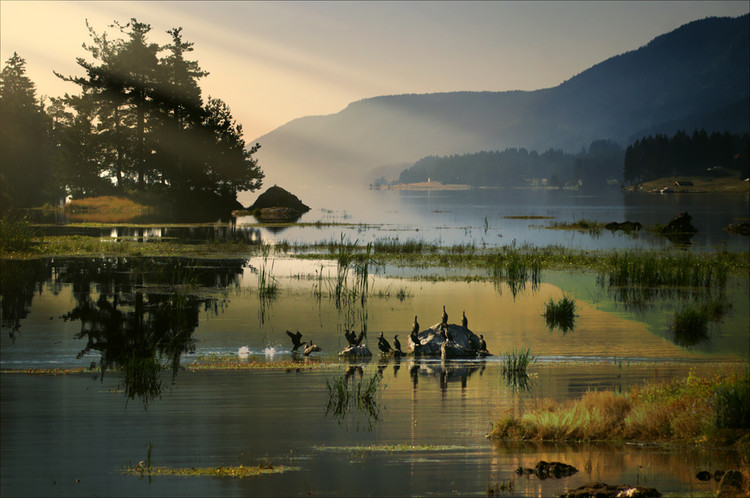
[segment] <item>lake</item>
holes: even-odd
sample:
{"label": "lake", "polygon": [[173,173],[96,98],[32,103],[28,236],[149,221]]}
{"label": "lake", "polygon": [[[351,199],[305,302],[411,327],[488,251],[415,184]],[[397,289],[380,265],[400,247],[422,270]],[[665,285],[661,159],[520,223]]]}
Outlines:
{"label": "lake", "polygon": [[[2,261],[1,407],[0,492],[3,496],[153,496],[342,495],[346,496],[483,495],[498,483],[514,487],[505,495],[551,496],[593,480],[653,486],[665,493],[702,495],[715,493],[717,483],[697,481],[696,472],[736,467],[742,457],[732,450],[629,445],[499,443],[485,437],[501,413],[522,409],[544,399],[571,400],[592,389],[623,390],[644,382],[715,371],[718,365],[738,365],[750,357],[750,292],[747,278],[734,276],[709,292],[730,304],[729,312],[702,337],[677,337],[670,329],[671,316],[686,300],[707,298],[704,289],[684,289],[683,293],[657,293],[645,303],[631,304],[592,271],[543,271],[540,280],[513,285],[501,280],[470,281],[440,278],[486,271],[373,266],[367,300],[335,301],[336,261],[253,255],[226,259],[144,258],[46,258],[28,261]],[[251,227],[249,243],[357,240],[362,244],[375,238],[394,237],[446,244],[557,244],[572,248],[670,248],[674,243],[653,234],[598,236],[529,226],[578,219],[664,223],[681,211],[689,211],[699,231],[682,251],[748,250],[748,238],[727,234],[720,227],[748,216],[748,197],[645,196],[636,201],[621,192],[595,198],[551,191],[398,192],[368,191],[347,193],[317,204],[296,193],[314,209],[299,221],[352,224],[293,227],[280,231]],[[372,350],[381,331],[390,342],[397,333],[405,344],[415,314],[424,328],[439,322],[443,304],[455,323],[465,310],[471,330],[483,334],[493,355],[483,360],[373,359],[352,365],[337,358],[345,344],[344,329],[365,330]],[[185,468],[264,464],[290,466],[286,473],[244,479],[125,475],[121,470],[149,457],[154,465]],[[352,409],[339,414],[329,408],[328,383],[342,378],[350,387],[377,377],[376,411]],[[528,347],[536,357],[528,385],[509,385],[501,374],[502,353]],[[548,328],[542,315],[545,302],[566,295],[575,297],[578,308],[573,329]],[[566,478],[541,480],[513,473],[518,466],[533,467],[539,459],[573,464],[580,472]],[[310,358],[292,356],[286,330],[299,331],[322,348]],[[8,370],[82,367],[91,371],[66,375],[28,375]],[[272,276],[279,289],[270,297],[260,293],[259,277]],[[197,241],[217,235],[215,229],[183,230]],[[215,361],[240,365],[234,369],[198,369],[199,364]],[[172,236],[170,231],[136,235],[145,243]],[[219,230],[244,230],[242,218],[234,224],[218,224]],[[505,216],[547,216],[551,219],[518,219]],[[102,372],[102,366],[124,366],[124,370]],[[117,240],[109,228],[99,236]]]}

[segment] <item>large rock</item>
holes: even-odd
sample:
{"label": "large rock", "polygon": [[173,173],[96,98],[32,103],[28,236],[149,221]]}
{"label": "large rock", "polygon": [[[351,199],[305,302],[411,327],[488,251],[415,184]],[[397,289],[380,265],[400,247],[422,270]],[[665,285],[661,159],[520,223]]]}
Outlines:
{"label": "large rock", "polygon": [[731,497],[748,496],[747,492],[745,479],[742,473],[737,470],[728,470],[723,476],[719,484],[719,489],[716,496],[720,498],[727,497]]}
{"label": "large rock", "polygon": [[340,352],[338,356],[351,359],[368,358],[372,356],[372,354],[366,344],[360,344],[362,345],[350,346]]}
{"label": "large rock", "polygon": [[251,212],[261,221],[275,221],[279,222],[296,220],[303,214],[311,209],[306,205],[296,196],[276,185],[274,185],[261,194],[252,205],[247,210]]}
{"label": "large rock", "polygon": [[663,233],[670,233],[687,234],[696,233],[697,229],[691,223],[692,217],[686,212],[682,212],[671,220],[661,228]]}
{"label": "large rock", "polygon": [[438,323],[427,329],[423,330],[418,333],[419,344],[415,345],[410,336],[407,339],[407,351],[417,356],[439,356],[445,358],[463,358],[485,356],[489,353],[480,351],[480,340],[478,336],[468,329],[456,324],[447,324],[447,333],[453,340],[446,342],[442,324]]}

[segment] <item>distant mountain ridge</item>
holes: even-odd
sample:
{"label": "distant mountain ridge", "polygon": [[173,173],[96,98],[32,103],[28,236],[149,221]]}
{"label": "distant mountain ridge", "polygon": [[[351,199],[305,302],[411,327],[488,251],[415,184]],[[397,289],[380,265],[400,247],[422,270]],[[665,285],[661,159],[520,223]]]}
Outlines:
{"label": "distant mountain ridge", "polygon": [[262,146],[257,155],[269,179],[293,178],[292,183],[314,185],[342,185],[353,182],[365,183],[368,172],[379,167],[414,162],[425,156],[455,154],[520,147],[542,151],[554,147],[573,153],[599,139],[610,139],[624,146],[650,132],[673,133],[683,127],[704,127],[708,131],[750,132],[750,15],[734,18],[709,18],[692,22],[656,38],[641,48],[615,56],[595,65],[555,87],[532,91],[435,93],[382,96],[353,102],[337,114],[296,119],[257,139]]}

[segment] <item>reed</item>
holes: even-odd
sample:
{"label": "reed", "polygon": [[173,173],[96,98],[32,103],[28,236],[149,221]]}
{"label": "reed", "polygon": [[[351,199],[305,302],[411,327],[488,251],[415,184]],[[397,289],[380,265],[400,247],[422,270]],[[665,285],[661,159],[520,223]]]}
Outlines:
{"label": "reed", "polygon": [[565,402],[539,401],[528,410],[518,415],[508,414],[499,419],[489,437],[503,439],[558,441],[631,441],[685,441],[699,442],[714,441],[733,442],[747,433],[749,422],[750,377],[746,370],[743,375],[737,372],[719,372],[702,378],[691,375],[666,382],[633,387],[623,395],[608,390],[588,392],[578,399]]}
{"label": "reed", "polygon": [[529,347],[525,350],[521,349],[506,353],[503,362],[502,371],[504,375],[521,374],[527,374],[527,370],[530,365],[536,361],[536,357],[531,354]]}
{"label": "reed", "polygon": [[670,328],[672,332],[674,341],[677,345],[688,347],[704,342],[708,340],[708,327],[710,322],[719,321],[727,311],[729,306],[726,302],[718,299],[710,299],[700,304],[690,304],[684,305],[674,313],[673,320]]}
{"label": "reed", "polygon": [[564,334],[574,328],[575,313],[577,306],[574,298],[565,295],[556,302],[551,297],[546,304],[546,309],[544,315],[547,326],[551,329],[556,328],[560,328]]}

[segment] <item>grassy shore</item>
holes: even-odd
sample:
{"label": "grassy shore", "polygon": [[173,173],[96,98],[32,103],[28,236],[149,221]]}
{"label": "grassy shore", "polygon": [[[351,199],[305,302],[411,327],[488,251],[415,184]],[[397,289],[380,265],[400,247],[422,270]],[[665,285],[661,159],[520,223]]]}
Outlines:
{"label": "grassy shore", "polygon": [[720,372],[711,376],[697,377],[692,374],[663,383],[655,383],[631,388],[627,393],[616,393],[612,391],[589,391],[579,399],[561,403],[540,401],[522,413],[507,413],[500,417],[488,437],[498,439],[550,441],[605,441],[672,442],[726,444],[737,443],[750,450],[750,371],[746,369],[744,373]]}

